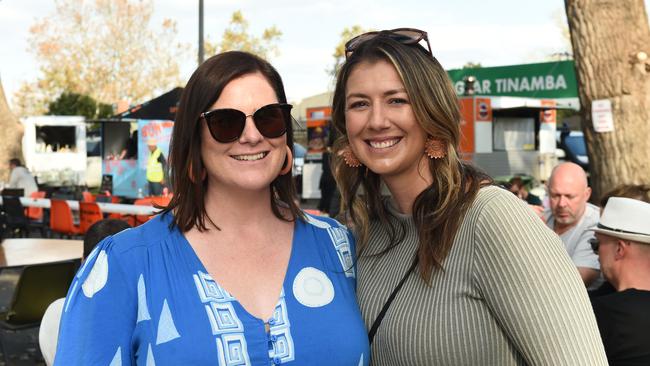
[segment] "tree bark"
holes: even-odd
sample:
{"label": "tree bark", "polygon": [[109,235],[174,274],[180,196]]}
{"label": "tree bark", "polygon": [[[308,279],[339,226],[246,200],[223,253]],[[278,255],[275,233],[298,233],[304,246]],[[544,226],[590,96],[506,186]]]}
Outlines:
{"label": "tree bark", "polygon": [[6,182],[9,177],[9,171],[8,160],[12,158],[19,158],[24,163],[22,152],[22,144],[23,128],[19,121],[11,111],[7,102],[0,78],[0,180]]}
{"label": "tree bark", "polygon": [[[650,140],[650,57],[650,32],[644,0],[565,0],[565,6],[572,41],[581,107],[582,125],[587,145],[591,171],[591,183],[596,197],[621,184],[631,184],[650,183]],[[594,131],[592,117],[592,100],[607,99],[611,100],[615,131],[599,133]]]}

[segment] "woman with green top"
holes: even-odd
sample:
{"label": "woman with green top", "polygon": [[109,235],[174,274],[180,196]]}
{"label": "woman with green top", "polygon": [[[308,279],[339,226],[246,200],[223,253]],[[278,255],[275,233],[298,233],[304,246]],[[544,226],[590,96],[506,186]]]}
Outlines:
{"label": "woman with green top", "polygon": [[[360,252],[358,263],[358,297],[372,344],[371,363],[378,365],[606,365],[607,361],[584,286],[558,238],[516,196],[491,184],[491,179],[460,159],[458,150],[461,118],[455,92],[443,68],[433,56],[424,30],[402,28],[388,31],[366,33],[350,40],[346,45],[346,61],[339,72],[333,102],[333,121],[340,135],[334,150],[334,168],[346,208],[357,233]],[[383,184],[390,190],[391,198],[381,197]],[[425,40],[427,49],[419,45]]]}

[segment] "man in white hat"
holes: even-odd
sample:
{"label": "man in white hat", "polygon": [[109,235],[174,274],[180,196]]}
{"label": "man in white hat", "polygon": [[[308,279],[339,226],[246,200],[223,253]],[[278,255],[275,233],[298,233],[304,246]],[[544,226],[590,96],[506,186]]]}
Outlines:
{"label": "man in white hat", "polygon": [[616,288],[617,292],[604,296],[592,298],[592,303],[610,365],[650,365],[650,204],[642,201],[628,198],[612,197],[608,201],[598,225],[593,229],[596,237],[591,242],[593,249],[599,256],[602,271],[606,279]]}

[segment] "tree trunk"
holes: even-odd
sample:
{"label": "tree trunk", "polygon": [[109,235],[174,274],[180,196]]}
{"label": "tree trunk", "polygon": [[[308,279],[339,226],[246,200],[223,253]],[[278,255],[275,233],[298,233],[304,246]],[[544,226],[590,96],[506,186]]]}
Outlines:
{"label": "tree trunk", "polygon": [[[572,41],[582,114],[582,128],[584,132],[590,161],[592,187],[596,197],[621,184],[631,184],[650,183],[650,91],[650,32],[644,0],[565,0],[565,7]],[[594,132],[592,118],[592,100],[607,99],[611,101],[614,124],[614,132]]]}
{"label": "tree trunk", "polygon": [[24,162],[22,155],[22,143],[23,127],[10,109],[0,79],[0,180],[6,182],[9,177],[9,171],[8,160],[12,158],[18,158]]}

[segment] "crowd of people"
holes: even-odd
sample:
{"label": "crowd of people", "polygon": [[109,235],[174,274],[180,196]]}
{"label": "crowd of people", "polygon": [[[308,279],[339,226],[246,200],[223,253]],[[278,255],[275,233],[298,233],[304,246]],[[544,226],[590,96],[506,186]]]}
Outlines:
{"label": "crowd of people", "polygon": [[[548,182],[548,209],[531,207],[561,239],[568,254],[581,276],[587,289],[610,365],[641,365],[650,364],[650,339],[646,336],[650,325],[645,314],[650,307],[650,192],[650,184],[623,184],[602,195],[598,206],[588,202],[591,197],[591,190],[587,182],[587,176],[582,168],[572,163],[562,163],[555,167]],[[601,249],[601,243],[609,244]]]}
{"label": "crowd of people", "polygon": [[[345,43],[345,61],[338,72],[331,111],[337,138],[327,150],[327,174],[320,186],[329,193],[321,208],[332,215],[340,212],[348,227],[329,217],[308,215],[297,206],[291,173],[293,141],[290,111],[280,74],[266,61],[249,53],[232,51],[213,56],[198,67],[184,89],[176,116],[168,160],[161,161],[154,141],[150,142],[149,185],[168,184],[175,192],[168,207],[144,225],[106,237],[88,256],[60,307],[61,319],[55,365],[120,364],[196,364],[243,365],[293,364],[306,365],[650,365],[650,317],[650,186],[625,185],[603,196],[602,209],[594,205],[585,171],[573,163],[558,164],[550,176],[545,200],[531,193],[519,176],[510,181],[510,192],[459,156],[460,112],[454,88],[431,49],[426,31],[404,28],[361,34]],[[340,204],[333,209],[330,196],[340,194]],[[169,181],[163,174],[169,165]]]}

